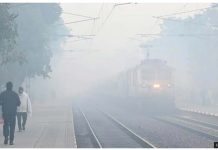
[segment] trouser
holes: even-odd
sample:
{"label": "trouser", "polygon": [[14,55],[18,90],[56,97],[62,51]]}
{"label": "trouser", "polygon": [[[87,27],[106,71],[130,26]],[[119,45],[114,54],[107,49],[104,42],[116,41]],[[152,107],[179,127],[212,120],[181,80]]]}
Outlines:
{"label": "trouser", "polygon": [[16,120],[16,115],[3,115],[4,122],[3,129],[3,134],[6,140],[7,139],[8,139],[9,136],[11,142],[12,141],[14,140],[14,135]]}
{"label": "trouser", "polygon": [[24,131],[26,123],[27,119],[27,112],[17,112],[17,114],[18,126],[19,130],[23,129]]}

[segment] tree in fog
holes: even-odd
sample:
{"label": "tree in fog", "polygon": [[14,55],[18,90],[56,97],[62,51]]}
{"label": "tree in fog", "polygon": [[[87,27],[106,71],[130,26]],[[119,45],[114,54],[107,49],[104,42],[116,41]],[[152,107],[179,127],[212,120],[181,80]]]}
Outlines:
{"label": "tree in fog", "polygon": [[218,63],[218,53],[217,49],[218,45],[217,41],[218,35],[218,8],[214,5],[212,7],[198,14],[191,17],[184,19],[172,18],[165,18],[163,23],[161,27],[162,31],[159,38],[153,41],[152,44],[159,45],[155,50],[162,56],[166,58],[170,59],[178,66],[174,66],[177,72],[182,68],[178,65],[187,66],[187,70],[184,69],[183,71],[187,71],[187,78],[184,77],[184,81],[188,79],[189,83],[190,90],[195,91],[203,99],[208,92],[212,92],[213,98],[218,97],[217,93],[218,85],[216,84],[218,81],[218,73],[217,69]]}
{"label": "tree in fog", "polygon": [[14,61],[15,60],[17,55],[15,53],[16,51],[14,50],[16,42],[17,33],[16,26],[15,22],[16,16],[15,14],[9,13],[9,5],[7,4],[2,4],[4,3],[0,4],[0,41],[0,65],[2,65],[10,61]]}
{"label": "tree in fog", "polygon": [[[26,77],[33,77],[38,76],[49,77],[49,73],[52,71],[50,66],[50,62],[53,52],[55,52],[55,49],[58,49],[61,42],[61,37],[56,36],[59,30],[64,30],[65,27],[60,25],[62,21],[60,17],[61,13],[61,8],[59,4],[24,4],[19,7],[19,4],[11,4],[10,12],[18,15],[16,19],[17,28],[17,32],[16,45],[15,50],[20,53],[22,57],[22,61],[7,63],[3,68],[2,66],[0,71],[3,77],[6,77],[0,79],[4,81],[11,80],[20,84]],[[52,46],[55,45],[56,47]]]}

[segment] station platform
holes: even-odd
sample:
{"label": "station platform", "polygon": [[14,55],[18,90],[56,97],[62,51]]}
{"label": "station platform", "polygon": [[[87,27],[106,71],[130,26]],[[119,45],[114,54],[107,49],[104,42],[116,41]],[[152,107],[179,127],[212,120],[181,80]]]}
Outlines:
{"label": "station platform", "polygon": [[3,143],[4,139],[3,134],[2,124],[0,124],[0,148],[76,148],[76,141],[74,131],[73,118],[72,109],[71,105],[40,105],[34,104],[33,107],[33,115],[27,119],[26,130],[22,132],[18,132],[18,128],[16,124],[15,135],[15,139],[14,141],[15,145],[4,145]]}
{"label": "station platform", "polygon": [[188,104],[184,104],[177,107],[180,109],[186,111],[193,112],[205,115],[211,116],[218,117],[218,105],[205,105],[207,106],[198,105]]}

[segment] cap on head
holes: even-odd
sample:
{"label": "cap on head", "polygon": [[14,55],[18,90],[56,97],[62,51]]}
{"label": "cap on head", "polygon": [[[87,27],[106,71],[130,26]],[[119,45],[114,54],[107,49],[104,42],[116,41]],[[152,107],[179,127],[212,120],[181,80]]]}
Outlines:
{"label": "cap on head", "polygon": [[8,90],[12,90],[13,86],[12,82],[10,80],[8,83],[7,81],[6,88]]}
{"label": "cap on head", "polygon": [[18,90],[19,93],[22,94],[24,90],[23,87],[20,86]]}
{"label": "cap on head", "polygon": [[20,85],[19,90],[24,90],[23,87],[22,88]]}

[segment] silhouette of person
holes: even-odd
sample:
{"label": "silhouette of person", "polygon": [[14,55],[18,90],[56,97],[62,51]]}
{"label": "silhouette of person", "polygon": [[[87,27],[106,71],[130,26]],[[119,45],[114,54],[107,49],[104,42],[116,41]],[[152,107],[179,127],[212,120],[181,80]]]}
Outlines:
{"label": "silhouette of person", "polygon": [[16,93],[12,90],[13,86],[12,82],[7,82],[6,86],[6,90],[1,93],[0,96],[0,105],[2,105],[2,115],[4,121],[3,130],[3,134],[5,138],[4,140],[4,144],[8,144],[8,140],[10,140],[10,145],[14,145],[14,135],[16,120],[17,106],[21,105],[20,104],[20,100],[18,94]]}

